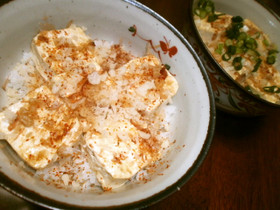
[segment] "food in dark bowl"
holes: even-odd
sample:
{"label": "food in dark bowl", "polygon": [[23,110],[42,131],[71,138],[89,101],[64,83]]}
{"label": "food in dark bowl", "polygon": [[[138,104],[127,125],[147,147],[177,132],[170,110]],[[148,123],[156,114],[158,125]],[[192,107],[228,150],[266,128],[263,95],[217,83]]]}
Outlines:
{"label": "food in dark bowl", "polygon": [[227,112],[238,115],[249,116],[263,115],[276,109],[280,108],[280,83],[279,60],[279,54],[277,46],[280,44],[277,38],[280,34],[280,32],[277,27],[280,27],[279,17],[265,6],[258,2],[254,1],[240,1],[230,2],[219,0],[212,1],[208,0],[199,0],[190,2],[190,14],[192,22],[186,22],[184,33],[193,45],[205,65],[213,87],[216,99],[216,104],[218,108]]}

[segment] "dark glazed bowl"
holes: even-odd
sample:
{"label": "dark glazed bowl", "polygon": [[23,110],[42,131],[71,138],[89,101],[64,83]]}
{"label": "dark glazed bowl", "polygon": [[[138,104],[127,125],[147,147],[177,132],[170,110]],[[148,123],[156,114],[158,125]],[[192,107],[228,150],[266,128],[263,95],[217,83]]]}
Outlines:
{"label": "dark glazed bowl", "polygon": [[[243,87],[229,76],[226,72],[213,57],[207,47],[202,40],[194,21],[193,11],[197,4],[198,0],[191,0],[189,3],[188,20],[192,21],[186,21],[183,30],[183,34],[191,44],[201,59],[205,67],[212,84],[217,108],[221,110],[235,115],[244,116],[255,116],[264,115],[280,109],[280,105],[272,103],[262,99],[255,95],[249,92]],[[270,9],[263,3],[259,1],[251,0],[244,1],[242,0],[229,1],[221,0],[211,0],[214,2],[216,11],[229,14],[234,16],[238,15],[251,20],[259,26],[279,48],[280,44],[280,39],[279,41],[280,33],[280,18]],[[279,70],[280,65],[279,64],[280,57],[278,53],[276,68]]]}

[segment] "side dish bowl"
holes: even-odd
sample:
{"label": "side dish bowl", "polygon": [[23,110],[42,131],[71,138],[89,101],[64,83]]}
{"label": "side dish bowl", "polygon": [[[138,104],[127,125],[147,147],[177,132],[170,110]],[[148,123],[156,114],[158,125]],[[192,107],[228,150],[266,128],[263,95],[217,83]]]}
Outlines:
{"label": "side dish bowl", "polygon": [[[194,11],[197,6],[198,0],[189,1],[188,19],[192,21],[186,21],[184,26],[183,33],[198,54],[204,65],[211,81],[215,97],[217,108],[224,111],[235,115],[246,116],[255,116],[267,114],[279,109],[280,105],[266,101],[248,91],[233,79],[221,66],[211,53],[202,39],[194,20]],[[245,1],[239,0],[233,1],[213,0],[216,11],[234,16],[240,16],[245,19],[245,18],[249,19],[257,25],[264,33],[268,35],[271,40],[279,49],[280,43],[279,37],[280,33],[279,29],[280,25],[280,18],[270,9],[260,1],[249,0]],[[277,62],[275,65],[278,71],[280,71],[280,57],[278,52],[277,57]]]}
{"label": "side dish bowl", "polygon": [[[1,140],[0,157],[0,186],[17,196],[38,205],[50,208],[75,208],[79,209],[106,208],[136,208],[148,206],[164,198],[177,190],[190,179],[202,162],[208,151],[214,131],[215,121],[215,103],[211,85],[206,72],[192,47],[178,31],[160,16],[140,3],[130,0],[86,0],[82,1],[76,0],[39,0],[35,1],[23,0],[14,0],[0,7],[0,83],[3,84],[8,73],[21,58],[24,51],[29,53],[31,40],[40,30],[48,25],[52,25],[56,28],[65,28],[70,21],[79,26],[87,27],[87,33],[94,39],[101,39],[117,43],[121,42],[129,51],[138,56],[144,56],[147,43],[157,46],[160,42],[165,43],[166,48],[158,48],[155,54],[160,55],[162,62],[170,67],[170,72],[174,74],[179,84],[179,90],[173,101],[176,111],[172,127],[175,144],[164,159],[165,164],[158,171],[152,179],[146,183],[134,185],[129,183],[124,189],[113,192],[96,193],[90,192],[71,192],[46,185],[34,177],[34,172],[26,168],[5,141]],[[2,108],[5,104],[5,98],[2,90],[0,103]]]}

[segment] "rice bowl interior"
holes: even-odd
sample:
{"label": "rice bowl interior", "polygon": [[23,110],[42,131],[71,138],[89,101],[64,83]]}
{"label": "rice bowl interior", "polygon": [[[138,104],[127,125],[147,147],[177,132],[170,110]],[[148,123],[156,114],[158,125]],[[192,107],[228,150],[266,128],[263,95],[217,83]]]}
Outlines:
{"label": "rice bowl interior", "polygon": [[[171,125],[172,137],[176,141],[149,182],[141,183],[130,183],[112,192],[78,192],[68,191],[50,186],[33,177],[34,172],[24,165],[11,149],[6,142],[2,141],[0,153],[1,186],[23,198],[43,206],[54,207],[107,207],[128,205],[132,206],[145,205],[163,198],[181,186],[195,171],[207,153],[214,130],[214,114],[213,97],[209,82],[205,72],[190,46],[179,33],[162,18],[142,5],[132,1],[104,1],[100,0],[72,1],[63,0],[57,1],[43,1],[30,2],[26,0],[12,2],[0,8],[0,41],[1,45],[0,54],[1,84],[4,84],[5,80],[12,69],[22,58],[24,53],[30,52],[30,44],[34,36],[38,33],[40,28],[45,27],[47,23],[59,28],[65,28],[69,21],[73,21],[77,25],[86,27],[88,35],[93,39],[105,40],[115,43],[122,43],[128,51],[137,56],[145,56],[147,40],[151,40],[156,46],[161,40],[172,47],[176,46],[178,51],[175,55],[159,50],[161,58],[163,63],[171,67],[170,72],[174,74],[179,86],[178,93],[173,99],[172,121]],[[1,90],[1,107],[6,105],[7,99]],[[133,32],[129,31],[131,26],[136,26],[138,36],[133,36]]]}

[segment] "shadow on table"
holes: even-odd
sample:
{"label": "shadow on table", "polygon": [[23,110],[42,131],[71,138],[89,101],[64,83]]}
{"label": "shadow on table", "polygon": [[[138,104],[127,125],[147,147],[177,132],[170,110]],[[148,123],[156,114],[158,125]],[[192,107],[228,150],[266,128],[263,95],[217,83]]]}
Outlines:
{"label": "shadow on table", "polygon": [[244,138],[245,136],[249,136],[260,130],[265,122],[265,117],[267,116],[251,117],[244,117],[236,116],[217,110],[217,111],[216,132],[222,134],[220,135],[229,136],[232,138],[237,138],[235,139]]}

